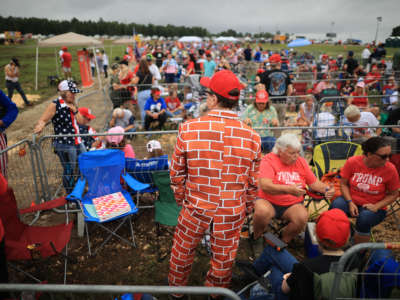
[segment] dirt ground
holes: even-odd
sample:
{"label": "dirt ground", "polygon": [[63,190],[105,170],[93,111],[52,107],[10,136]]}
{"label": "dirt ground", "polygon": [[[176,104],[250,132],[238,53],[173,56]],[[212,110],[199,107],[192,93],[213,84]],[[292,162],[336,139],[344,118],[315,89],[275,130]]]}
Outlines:
{"label": "dirt ground", "polygon": [[[173,228],[162,227],[161,235],[157,234],[153,209],[142,209],[134,218],[134,226],[136,247],[132,247],[116,239],[112,238],[105,247],[94,256],[88,256],[86,238],[77,237],[75,225],[69,249],[69,255],[67,283],[74,284],[148,285],[165,285],[168,271],[169,254],[172,242]],[[50,99],[22,110],[18,118],[7,131],[10,146],[23,138],[31,139],[34,125],[52,99]],[[48,262],[37,260],[24,263],[24,267],[31,271],[41,279],[51,283],[62,283],[63,277],[63,260],[61,256],[51,258]],[[105,105],[97,94],[83,99],[79,106],[86,106],[92,109],[97,118],[92,126],[96,129],[101,129],[112,104]],[[209,266],[209,257],[205,249],[199,246],[189,283],[191,285],[202,285]],[[399,233],[398,223],[391,217],[386,219],[383,223],[375,228],[374,235],[376,241],[385,241],[389,242],[398,241]],[[238,259],[250,260],[254,259],[253,251],[247,239],[242,239],[239,248]],[[62,215],[49,212],[41,216],[42,221],[37,224],[51,224],[61,222]],[[289,246],[289,251],[293,253],[297,258],[302,259],[304,255],[302,241],[299,239]],[[94,247],[102,242],[106,236],[104,232],[90,226],[92,240]],[[132,141],[135,150],[139,156],[144,156],[144,137],[138,137]],[[162,137],[162,144],[167,146],[166,153],[172,152],[176,137],[173,135]],[[30,282],[27,278],[11,270],[11,282]],[[141,205],[154,203],[151,196],[146,194],[141,201]],[[129,237],[129,229],[126,225],[119,230],[124,237]],[[88,94],[96,88],[86,89],[83,95]],[[59,162],[48,158],[50,164]],[[14,166],[23,165],[19,160]],[[238,272],[235,266],[234,273]]]}

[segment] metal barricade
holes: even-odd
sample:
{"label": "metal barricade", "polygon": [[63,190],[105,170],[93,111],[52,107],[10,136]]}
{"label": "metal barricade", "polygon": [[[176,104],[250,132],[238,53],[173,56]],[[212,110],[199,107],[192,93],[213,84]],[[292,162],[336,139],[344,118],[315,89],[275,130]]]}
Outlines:
{"label": "metal barricade", "polygon": [[46,284],[40,284],[36,285],[30,284],[0,284],[0,291],[9,292],[12,294],[26,295],[24,296],[28,298],[20,298],[23,299],[34,299],[36,294],[42,293],[56,299],[120,299],[121,295],[127,293],[145,293],[153,295],[183,294],[186,295],[219,295],[234,300],[240,300],[240,297],[232,291],[226,288],[210,287],[189,286],[185,287],[161,286],[135,286],[113,285],[68,285]]}
{"label": "metal barricade", "polygon": [[[331,268],[334,273],[334,279],[329,300],[338,299],[359,299],[364,298],[387,299],[400,299],[400,297],[391,297],[390,294],[394,287],[400,288],[400,263],[398,262],[400,243],[362,243],[354,246],[347,250],[341,257],[337,263],[332,264]],[[379,249],[386,249],[395,251],[393,257],[387,256],[380,257],[379,261],[380,265],[375,267],[371,265],[377,262],[374,259],[374,252],[370,253],[368,258],[360,271],[353,271],[349,270],[350,263],[356,255],[363,257],[366,250],[376,250]],[[344,278],[347,274],[352,275],[357,277],[357,286],[360,288],[357,290],[356,297],[352,297],[352,295],[338,297],[341,280],[345,280]],[[391,265],[388,266],[390,258]]]}
{"label": "metal barricade", "polygon": [[18,200],[18,207],[27,207],[32,204],[38,204],[42,200],[41,195],[43,191],[43,187],[40,182],[40,178],[38,176],[38,167],[36,159],[36,155],[37,155],[35,146],[29,140],[25,139],[13,145],[8,147],[0,152],[0,156],[5,154],[8,158],[7,175],[8,184],[14,191],[15,196]]}

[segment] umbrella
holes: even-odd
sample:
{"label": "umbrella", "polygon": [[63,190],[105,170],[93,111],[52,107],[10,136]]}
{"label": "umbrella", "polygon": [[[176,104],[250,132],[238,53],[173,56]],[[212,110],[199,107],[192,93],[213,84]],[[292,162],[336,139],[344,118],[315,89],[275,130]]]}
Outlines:
{"label": "umbrella", "polygon": [[297,39],[291,42],[286,46],[290,47],[296,47],[307,46],[312,44],[309,40],[305,39]]}

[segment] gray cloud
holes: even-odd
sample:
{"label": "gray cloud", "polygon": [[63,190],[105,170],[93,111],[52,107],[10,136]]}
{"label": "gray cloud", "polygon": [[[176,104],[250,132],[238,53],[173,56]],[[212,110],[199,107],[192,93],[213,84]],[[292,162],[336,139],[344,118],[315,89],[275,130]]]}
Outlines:
{"label": "gray cloud", "polygon": [[398,17],[398,11],[400,11],[400,0],[337,0],[333,1],[321,0],[293,0],[289,1],[265,0],[254,0],[250,1],[238,0],[151,0],[137,0],[133,1],[123,0],[44,0],[38,1],[16,0],[2,0],[2,15],[46,17],[53,19],[70,19],[75,17],[81,20],[97,20],[101,17],[109,21],[133,22],[146,24],[150,23],[163,25],[168,24],[191,26],[202,26],[213,32],[217,32],[231,28],[243,32],[256,32],[263,31],[274,32],[278,30],[285,33],[317,33],[322,34],[331,30],[331,22],[335,23],[333,29],[339,34],[356,37],[369,41],[374,39],[376,28],[376,17],[380,16],[384,17],[378,33],[381,41],[391,34],[391,29],[400,24]]}

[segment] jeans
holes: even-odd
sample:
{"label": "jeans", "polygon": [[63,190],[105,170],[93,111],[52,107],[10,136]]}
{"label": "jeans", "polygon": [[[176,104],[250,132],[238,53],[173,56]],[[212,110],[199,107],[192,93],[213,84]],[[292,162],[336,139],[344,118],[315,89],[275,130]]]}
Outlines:
{"label": "jeans", "polygon": [[138,104],[140,111],[141,121],[144,122],[146,113],[145,115],[144,107],[148,98],[150,98],[151,92],[150,88],[149,90],[144,90],[139,92],[138,95]]}
{"label": "jeans", "polygon": [[159,115],[157,119],[155,119],[148,115],[145,116],[145,124],[144,126],[146,131],[149,131],[151,123],[159,121],[158,122],[158,129],[161,130],[162,130],[162,127],[166,121],[167,117],[166,113],[163,113]]}
{"label": "jeans", "polygon": [[175,81],[175,73],[165,73],[165,82],[168,83],[174,83]]}
{"label": "jeans", "polygon": [[[361,235],[369,235],[372,227],[377,225],[383,221],[386,215],[386,211],[381,209],[375,213],[361,206],[356,206],[358,207],[359,215],[356,221],[356,231]],[[341,209],[343,211],[350,217],[349,205],[343,197],[338,197],[331,203],[330,209],[335,208]]]}
{"label": "jeans", "polygon": [[68,194],[72,192],[76,181],[76,177],[78,176],[78,165],[77,167],[78,162],[77,158],[80,153],[87,152],[83,144],[75,145],[62,144],[58,143],[54,143],[54,149],[60,160],[61,164],[63,168],[62,182],[65,189]]}
{"label": "jeans", "polygon": [[182,114],[182,110],[178,110],[174,112],[173,113],[167,110],[166,112],[167,116],[168,117],[172,118],[178,116]]}
{"label": "jeans", "polygon": [[299,262],[288,251],[284,249],[279,251],[270,246],[266,246],[263,251],[259,258],[253,263],[253,265],[258,275],[261,276],[271,269],[271,274],[269,275],[269,279],[272,287],[272,291],[275,295],[275,299],[288,299],[288,295],[284,294],[281,289],[283,279],[283,275],[292,271],[293,265]]}
{"label": "jeans", "polygon": [[276,138],[271,136],[264,136],[266,137],[261,137],[261,148],[262,152],[267,153],[271,152],[273,147],[274,147],[276,140]]}
{"label": "jeans", "polygon": [[8,96],[11,100],[13,95],[14,89],[18,91],[22,98],[25,103],[25,104],[29,104],[29,102],[19,82],[14,82],[7,80],[6,81],[6,85],[8,92]]}

